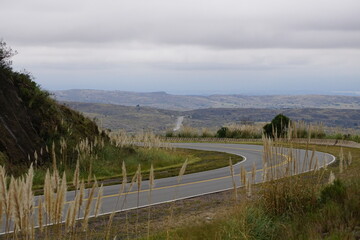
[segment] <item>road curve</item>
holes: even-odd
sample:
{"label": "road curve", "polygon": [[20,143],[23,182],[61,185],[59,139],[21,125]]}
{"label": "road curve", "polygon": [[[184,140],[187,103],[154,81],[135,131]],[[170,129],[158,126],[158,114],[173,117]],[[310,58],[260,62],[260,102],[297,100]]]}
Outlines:
{"label": "road curve", "polygon": [[[137,201],[137,195],[138,193],[136,188],[127,194],[126,200],[126,204],[120,204],[115,211],[122,211],[150,205],[158,204],[212,193],[224,191],[232,188],[232,180],[230,174],[229,167],[223,167],[223,168],[202,172],[184,175],[179,185],[177,182],[177,177],[173,177],[155,180],[155,188],[153,189],[151,202],[149,200],[148,181],[143,182],[139,196],[139,204]],[[243,161],[234,165],[234,170],[237,175],[236,180],[237,184],[240,184],[239,173],[242,165],[249,173],[255,164],[256,168],[256,183],[262,182],[262,163],[263,147],[259,145],[231,144],[203,143],[174,143],[175,148],[183,148],[224,152],[237,155],[244,157]],[[104,191],[105,195],[103,201],[102,214],[107,214],[114,211],[114,204],[118,197],[119,185],[105,187]],[[335,157],[327,153],[315,152],[315,156],[320,160],[325,161],[327,165],[334,161]],[[299,159],[304,159],[306,152],[305,150],[298,150]],[[280,156],[285,164],[286,160],[286,156]],[[310,171],[306,167],[303,171]],[[119,200],[123,202],[124,196]],[[70,193],[69,195],[70,199],[73,199]]]}
{"label": "road curve", "polygon": [[[232,188],[232,180],[230,174],[229,167],[224,167],[218,169],[202,172],[184,175],[180,183],[177,182],[177,177],[172,177],[155,180],[155,186],[152,192],[152,196],[149,200],[148,181],[143,181],[139,194],[136,187],[129,192],[121,196],[119,202],[118,206],[116,206],[120,185],[108,186],[104,187],[104,193],[100,215],[105,215],[114,211],[118,212],[177,200],[184,199],[207,194],[224,191]],[[239,173],[242,165],[249,173],[255,163],[256,169],[256,183],[262,182],[262,165],[263,147],[259,145],[233,144],[207,143],[174,143],[175,148],[183,148],[223,152],[243,156],[244,160],[234,165],[234,169],[236,174],[236,182],[239,187],[240,182]],[[335,157],[327,153],[315,152],[315,157],[329,164],[335,160]],[[74,201],[75,192],[70,190],[67,194],[67,203]],[[306,152],[303,150],[296,150],[300,159],[304,159]],[[281,162],[285,164],[287,160],[285,154],[280,154]],[[312,169],[303,169],[303,171],[308,171]],[[65,207],[66,210],[68,203]]]}

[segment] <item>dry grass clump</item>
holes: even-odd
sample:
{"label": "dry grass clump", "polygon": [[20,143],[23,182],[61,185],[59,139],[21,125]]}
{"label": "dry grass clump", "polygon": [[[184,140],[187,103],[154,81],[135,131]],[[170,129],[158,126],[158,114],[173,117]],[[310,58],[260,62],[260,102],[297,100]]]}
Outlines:
{"label": "dry grass clump", "polygon": [[135,144],[133,141],[132,137],[128,135],[128,133],[124,130],[118,130],[120,131],[112,132],[109,135],[113,144],[114,144],[118,147],[125,147],[130,145],[131,146]]}
{"label": "dry grass clump", "polygon": [[95,193],[95,189],[99,186],[98,185],[96,181],[95,182],[92,187],[89,191],[89,194],[86,203],[84,213],[83,226],[83,231],[87,231],[88,223],[90,214],[91,206],[92,205]]}
{"label": "dry grass clump", "polygon": [[[284,147],[284,139],[280,139],[276,138],[272,139],[263,137],[264,148],[263,153],[263,179],[265,183],[263,186],[263,202],[267,210],[273,214],[281,215],[285,213],[300,212],[306,211],[308,206],[314,206],[317,202],[317,193],[323,181],[324,173],[325,169],[323,168],[319,172],[320,166],[319,160],[315,155],[315,149],[310,150],[307,143],[304,155],[302,159],[301,158],[300,150],[294,150],[291,145],[288,147]],[[315,170],[310,177],[314,178],[313,184],[309,185],[301,179],[303,177],[296,175],[311,170]],[[323,166],[326,166],[327,160],[323,159]]]}
{"label": "dry grass clump", "polygon": [[135,146],[136,146],[140,145],[148,149],[152,149],[153,148],[157,149],[160,148],[169,149],[173,149],[173,147],[170,143],[164,142],[161,141],[160,137],[151,132],[147,132],[141,131],[134,135],[130,135],[128,134],[124,131],[120,130],[121,131],[114,132],[110,134],[109,135],[113,144],[118,147]]}
{"label": "dry grass clump", "polygon": [[[336,180],[333,172],[330,172],[330,176],[327,181],[327,165],[330,161],[325,154],[320,160],[315,153],[315,148],[310,149],[309,144],[311,140],[309,137],[302,154],[299,149],[293,149],[292,142],[287,140],[274,138],[275,139],[264,138],[263,165],[263,173],[265,184],[262,185],[262,197],[263,203],[268,212],[275,215],[294,214],[303,214],[314,208],[319,204],[318,195],[325,182],[331,184]],[[351,151],[346,158],[342,147],[340,150],[338,158],[339,173],[341,174],[351,164],[352,160]],[[300,173],[308,172],[305,179]],[[288,142],[285,146],[283,142]]]}
{"label": "dry grass clump", "polygon": [[320,139],[325,137],[326,135],[325,128],[323,124],[324,123],[315,123],[309,124],[304,121],[292,121],[289,127],[288,128],[288,132],[287,136],[290,138],[318,138]]}
{"label": "dry grass clump", "polygon": [[169,129],[166,131],[165,136],[168,137],[188,138],[210,138],[215,137],[216,133],[217,132],[213,129],[207,128],[196,128],[189,126],[182,126],[181,128],[177,130]]}
{"label": "dry grass clump", "polygon": [[98,157],[96,149],[98,148],[101,149],[105,147],[105,142],[103,138],[101,138],[95,137],[94,141],[89,141],[88,137],[87,139],[82,140],[75,146],[75,150],[77,153],[77,165],[79,161],[80,162],[80,166],[82,171],[86,171],[91,174],[91,170],[93,162],[97,160],[98,160],[99,157]]}
{"label": "dry grass clump", "polygon": [[232,124],[228,126],[227,126],[229,131],[227,135],[229,135],[226,137],[235,138],[261,138],[263,130],[262,129],[262,124]]}
{"label": "dry grass clump", "polygon": [[5,232],[13,231],[14,237],[20,236],[29,239],[34,239],[33,222],[34,196],[32,190],[33,174],[34,176],[33,166],[31,165],[28,171],[25,175],[21,177],[16,179],[13,177],[10,178],[10,183],[7,182],[8,177],[7,177],[5,169],[0,165],[0,201],[1,217],[4,212],[5,226]]}
{"label": "dry grass clump", "polygon": [[183,126],[180,130],[176,132],[177,137],[190,138],[195,138],[201,136],[201,134],[200,130],[189,126]]}
{"label": "dry grass clump", "polygon": [[236,203],[238,198],[237,193],[237,188],[236,183],[234,170],[231,158],[229,160],[230,174],[232,178],[232,183],[234,191],[234,197]]}
{"label": "dry grass clump", "polygon": [[[66,173],[63,171],[61,179],[56,168],[51,172],[47,169],[44,185],[44,195],[40,197],[35,201],[34,194],[32,190],[34,173],[32,164],[27,173],[23,176],[16,178],[7,176],[4,167],[0,166],[0,214],[4,216],[5,232],[6,236],[12,235],[16,239],[36,239],[40,237],[48,238],[50,234],[55,235],[63,237],[63,234],[67,233],[71,234],[75,233],[76,221],[80,216],[84,195],[84,181],[80,184],[76,180],[77,192],[74,201],[69,205],[66,203],[67,187]],[[101,207],[102,185],[98,191],[96,205],[91,208],[95,193],[95,189],[98,189],[96,181],[92,187],[87,201],[85,207],[83,217],[84,220],[83,229],[86,229],[88,220],[91,212],[98,214]],[[52,232],[50,233],[48,227],[44,228],[46,226],[52,226]],[[35,234],[36,227],[39,227],[39,231]]]}

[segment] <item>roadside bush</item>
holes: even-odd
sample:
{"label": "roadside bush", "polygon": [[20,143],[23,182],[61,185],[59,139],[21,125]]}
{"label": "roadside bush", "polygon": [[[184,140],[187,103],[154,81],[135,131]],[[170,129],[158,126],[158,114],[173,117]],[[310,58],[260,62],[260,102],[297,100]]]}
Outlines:
{"label": "roadside bush", "polygon": [[232,125],[228,125],[230,126],[220,128],[217,132],[216,137],[221,138],[236,138],[238,139],[243,138],[248,139],[261,138],[262,136],[261,127],[260,127],[253,125],[238,125],[234,124]]}
{"label": "roadside bush", "polygon": [[333,184],[327,186],[321,191],[320,198],[320,202],[322,203],[326,203],[330,201],[333,201],[339,203],[343,203],[346,198],[346,188],[344,184],[343,184],[341,180],[337,179],[338,180],[335,180]]}
{"label": "roadside bush", "polygon": [[226,138],[228,136],[229,132],[229,128],[227,127],[224,127],[220,128],[217,132],[216,136],[219,138]]}
{"label": "roadside bush", "polygon": [[271,122],[272,123],[267,124],[263,127],[264,133],[266,136],[274,138],[274,137],[285,137],[287,133],[288,129],[288,127],[291,121],[290,120],[288,117],[282,114],[278,114]]}
{"label": "roadside bush", "polygon": [[174,137],[175,135],[173,131],[174,130],[167,130],[165,134],[166,137]]}
{"label": "roadside bush", "polygon": [[177,136],[183,138],[195,138],[199,137],[199,134],[197,129],[187,126],[184,126],[181,130],[177,132]]}
{"label": "roadside bush", "polygon": [[316,208],[318,201],[317,192],[315,184],[310,184],[304,183],[299,177],[294,177],[291,181],[290,179],[282,180],[272,181],[264,185],[262,202],[266,212],[273,215],[278,216],[286,215],[289,216],[299,214],[303,214]]}

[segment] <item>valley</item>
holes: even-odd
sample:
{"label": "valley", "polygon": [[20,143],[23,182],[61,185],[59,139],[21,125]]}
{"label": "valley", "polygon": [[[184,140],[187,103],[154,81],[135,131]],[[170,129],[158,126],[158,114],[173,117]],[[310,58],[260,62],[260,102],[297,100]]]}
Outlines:
{"label": "valley", "polygon": [[360,124],[358,120],[360,117],[360,109],[339,109],[327,108],[323,109],[319,108],[303,108],[299,109],[295,108],[279,109],[251,108],[218,108],[202,109],[183,111],[168,110],[143,106],[129,106],[110,104],[91,103],[69,102],[63,102],[68,106],[83,113],[87,116],[93,119],[95,118],[98,124],[105,128],[113,130],[123,129],[128,132],[133,133],[143,130],[148,130],[163,134],[168,130],[172,130],[175,126],[178,117],[184,116],[183,125],[198,128],[204,128],[217,129],[224,125],[235,124],[259,122],[263,123],[268,122],[277,114],[282,113],[288,116],[295,121],[304,121],[308,123],[322,123],[326,126],[333,127],[360,129]]}

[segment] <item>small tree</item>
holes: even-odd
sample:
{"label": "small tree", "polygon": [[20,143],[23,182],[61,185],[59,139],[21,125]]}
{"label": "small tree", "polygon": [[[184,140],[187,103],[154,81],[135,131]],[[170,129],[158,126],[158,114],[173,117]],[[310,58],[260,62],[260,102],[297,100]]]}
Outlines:
{"label": "small tree", "polygon": [[10,69],[11,67],[12,61],[9,59],[13,56],[17,54],[17,52],[12,50],[11,48],[7,46],[5,42],[1,39],[0,40],[0,68],[5,69]]}
{"label": "small tree", "polygon": [[228,137],[229,133],[229,131],[228,127],[221,127],[217,132],[216,136],[220,138],[223,138]]}
{"label": "small tree", "polygon": [[272,123],[267,124],[263,127],[264,133],[267,136],[273,138],[276,136],[277,137],[285,137],[288,130],[288,127],[291,121],[288,117],[282,114],[278,114],[271,122]]}

